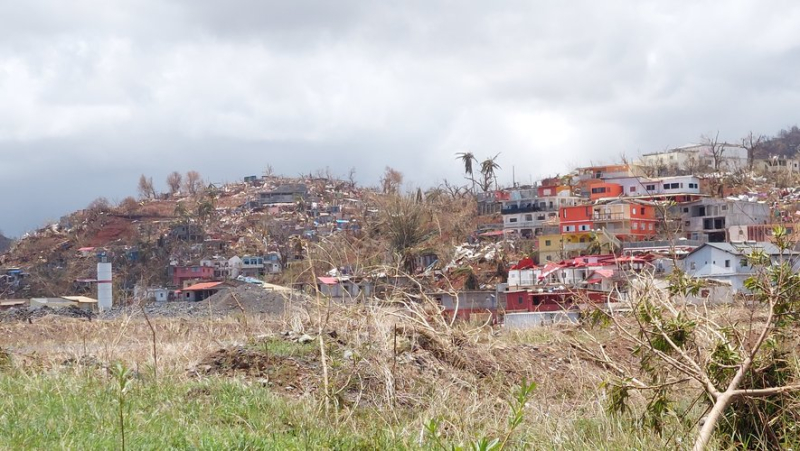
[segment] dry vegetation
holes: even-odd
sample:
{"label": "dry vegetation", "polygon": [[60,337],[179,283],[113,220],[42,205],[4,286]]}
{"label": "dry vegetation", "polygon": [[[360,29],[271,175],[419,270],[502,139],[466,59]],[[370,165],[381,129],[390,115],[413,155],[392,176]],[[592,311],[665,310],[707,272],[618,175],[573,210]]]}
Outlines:
{"label": "dry vegetation", "polygon": [[[513,333],[478,325],[450,325],[432,310],[398,306],[330,305],[324,302],[314,306],[289,309],[282,317],[232,316],[212,319],[190,318],[150,318],[152,330],[142,316],[93,321],[50,316],[26,323],[0,323],[0,347],[7,352],[8,362],[0,374],[0,385],[13,392],[14,403],[42,401],[14,381],[27,380],[26,386],[59,386],[67,392],[94,381],[89,392],[105,393],[114,362],[122,362],[136,374],[126,435],[141,446],[154,439],[151,425],[136,419],[149,413],[157,417],[159,405],[181,402],[173,397],[189,396],[203,398],[231,384],[279,410],[302,411],[313,422],[314,448],[335,448],[340,439],[368,447],[431,448],[437,443],[468,444],[485,437],[504,437],[509,431],[509,400],[518,386],[528,380],[537,384],[525,410],[523,424],[510,435],[508,447],[540,446],[591,449],[609,443],[618,448],[655,446],[659,440],[648,434],[633,436],[628,425],[605,415],[601,383],[608,377],[605,369],[576,352],[572,343],[579,338],[572,327]],[[38,447],[57,446],[59,441],[24,442],[12,431],[10,418],[0,416],[0,444]],[[116,405],[110,400],[73,405],[62,399],[52,398],[62,412],[72,409],[107,409],[112,416]],[[242,433],[260,435],[246,426],[248,422],[258,423],[274,413],[254,409],[241,419]],[[170,412],[197,427],[216,420],[214,411],[201,421],[188,412]],[[119,432],[110,426],[100,443],[115,443]],[[237,444],[224,436],[217,436],[213,442],[228,448]],[[290,448],[299,445],[285,437],[278,437]],[[437,424],[435,438],[426,429]],[[156,337],[154,370],[153,330]]]}

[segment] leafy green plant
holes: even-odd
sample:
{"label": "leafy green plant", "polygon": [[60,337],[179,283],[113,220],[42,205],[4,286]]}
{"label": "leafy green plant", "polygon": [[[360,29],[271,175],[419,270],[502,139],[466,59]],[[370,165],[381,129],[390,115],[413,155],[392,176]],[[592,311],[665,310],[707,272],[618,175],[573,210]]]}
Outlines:
{"label": "leafy green plant", "polygon": [[472,442],[465,446],[452,444],[447,445],[442,441],[440,429],[441,419],[432,419],[423,425],[424,432],[429,444],[436,449],[447,451],[500,451],[506,448],[513,433],[522,423],[524,419],[526,406],[536,388],[536,383],[532,382],[528,383],[524,378],[522,382],[517,388],[513,396],[508,403],[510,410],[510,414],[508,420],[508,426],[505,434],[502,439],[498,438],[490,438],[484,437]]}

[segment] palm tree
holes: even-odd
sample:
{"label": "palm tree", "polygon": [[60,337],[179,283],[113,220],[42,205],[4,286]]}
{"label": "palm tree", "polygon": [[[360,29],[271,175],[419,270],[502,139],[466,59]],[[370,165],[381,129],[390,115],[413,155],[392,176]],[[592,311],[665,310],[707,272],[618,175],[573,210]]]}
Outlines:
{"label": "palm tree", "polygon": [[500,154],[500,152],[493,157],[490,157],[484,160],[481,164],[480,172],[483,176],[483,180],[482,187],[484,191],[488,191],[491,186],[492,179],[494,181],[495,187],[497,187],[496,170],[501,168],[499,164],[496,161]]}
{"label": "palm tree", "polygon": [[477,163],[477,159],[472,152],[460,152],[456,154],[457,158],[461,160],[464,166],[465,174],[469,174],[469,178],[472,182],[472,189],[474,193],[475,183],[474,177],[473,162]]}

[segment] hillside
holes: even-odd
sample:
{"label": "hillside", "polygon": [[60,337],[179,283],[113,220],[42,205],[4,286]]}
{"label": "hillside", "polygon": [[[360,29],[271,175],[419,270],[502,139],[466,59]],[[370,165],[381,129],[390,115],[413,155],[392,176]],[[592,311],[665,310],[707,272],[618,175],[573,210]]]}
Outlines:
{"label": "hillside", "polygon": [[1,232],[0,234],[0,255],[8,250],[9,250],[13,241],[9,238],[5,237]]}
{"label": "hillside", "polygon": [[780,157],[793,158],[800,152],[800,129],[796,125],[786,129],[782,130],[775,136],[767,139],[759,146],[755,150],[755,158],[768,158],[776,156]]}
{"label": "hillside", "polygon": [[[101,257],[113,263],[119,298],[132,297],[135,285],[180,287],[181,282],[174,279],[175,268],[188,268],[206,262],[225,268],[229,259],[235,257],[275,255],[282,271],[260,274],[266,281],[283,285],[314,284],[305,262],[311,259],[319,275],[342,267],[351,274],[390,273],[401,270],[411,273],[419,273],[436,260],[453,263],[449,270],[462,270],[452,279],[462,286],[467,275],[461,267],[475,260],[466,272],[476,272],[480,283],[498,283],[496,258],[516,258],[511,247],[489,259],[479,257],[487,253],[477,246],[468,253],[471,258],[456,257],[456,246],[466,242],[480,224],[500,222],[500,216],[476,218],[474,199],[461,193],[449,194],[435,188],[423,194],[424,202],[359,187],[351,182],[312,176],[297,178],[271,176],[255,180],[208,187],[194,193],[150,194],[138,200],[128,198],[114,206],[102,198],[54,223],[26,235],[13,250],[0,258],[0,266],[22,268],[29,276],[24,279],[29,296],[50,296],[58,294],[92,294],[96,259]],[[7,297],[13,297],[16,289],[5,292]]]}

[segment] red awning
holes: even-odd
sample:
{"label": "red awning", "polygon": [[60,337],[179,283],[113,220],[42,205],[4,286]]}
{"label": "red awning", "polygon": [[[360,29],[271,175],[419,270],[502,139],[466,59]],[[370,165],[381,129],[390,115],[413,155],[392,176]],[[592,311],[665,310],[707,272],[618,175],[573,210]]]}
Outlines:
{"label": "red awning", "polygon": [[204,283],[200,283],[184,288],[184,291],[197,291],[208,290],[216,288],[223,283],[221,282],[206,282]]}
{"label": "red awning", "polygon": [[334,277],[320,277],[316,278],[323,284],[328,285],[335,285],[339,283],[339,282],[338,278]]}

